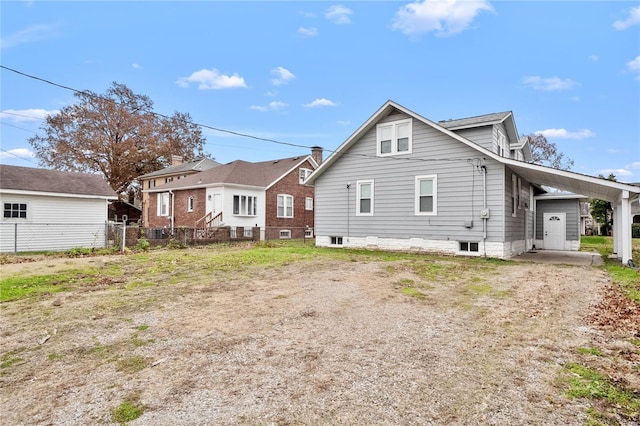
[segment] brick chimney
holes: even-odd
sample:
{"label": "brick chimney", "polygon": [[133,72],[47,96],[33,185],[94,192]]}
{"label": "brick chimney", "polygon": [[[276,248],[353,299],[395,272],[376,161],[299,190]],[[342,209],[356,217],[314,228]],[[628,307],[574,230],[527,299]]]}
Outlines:
{"label": "brick chimney", "polygon": [[183,163],[183,156],[173,155],[171,157],[171,165],[174,166],[179,165]]}
{"label": "brick chimney", "polygon": [[314,146],[310,148],[312,152],[312,157],[316,162],[319,166],[322,163],[323,159],[323,148],[318,146]]}

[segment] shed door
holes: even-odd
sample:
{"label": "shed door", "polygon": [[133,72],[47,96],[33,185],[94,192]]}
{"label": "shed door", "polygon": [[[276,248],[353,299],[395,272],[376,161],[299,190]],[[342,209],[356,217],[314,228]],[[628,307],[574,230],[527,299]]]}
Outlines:
{"label": "shed door", "polygon": [[565,245],[566,233],[566,213],[543,213],[543,230],[544,234],[543,239],[544,249],[549,250],[563,250]]}

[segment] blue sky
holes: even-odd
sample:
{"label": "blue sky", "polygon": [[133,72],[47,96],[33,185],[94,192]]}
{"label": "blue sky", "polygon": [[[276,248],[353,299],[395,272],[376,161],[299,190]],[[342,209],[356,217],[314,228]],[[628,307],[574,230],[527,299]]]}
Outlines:
{"label": "blue sky", "polygon": [[[155,112],[170,115],[177,111],[189,113],[198,124],[297,145],[325,147],[325,156],[338,147],[389,98],[434,121],[513,110],[519,134],[541,132],[575,163],[572,171],[592,175],[614,173],[621,182],[640,182],[640,5],[637,1],[535,2],[509,1],[325,2],[316,1],[198,2],[74,2],[1,1],[1,65],[75,89],[104,93],[114,81],[126,85],[136,93],[152,98]],[[76,101],[71,91],[0,68],[0,163],[37,167],[27,139],[37,133],[46,116]],[[224,163],[239,159],[259,161],[308,153],[305,149],[204,129],[207,140],[205,150]]]}

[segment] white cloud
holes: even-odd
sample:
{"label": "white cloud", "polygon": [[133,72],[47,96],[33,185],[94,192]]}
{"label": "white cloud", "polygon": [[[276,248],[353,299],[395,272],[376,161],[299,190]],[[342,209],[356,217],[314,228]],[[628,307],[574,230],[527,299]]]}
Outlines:
{"label": "white cloud", "polygon": [[284,108],[288,106],[289,105],[285,103],[280,101],[273,101],[268,104],[269,105],[264,106],[258,105],[254,105],[250,106],[250,109],[259,111],[264,112],[271,110],[279,110]]}
{"label": "white cloud", "polygon": [[181,77],[176,83],[182,87],[189,87],[189,83],[197,83],[200,90],[215,90],[233,88],[246,88],[247,86],[243,78],[236,73],[231,76],[220,74],[218,70],[214,69],[202,69],[202,70],[194,72],[188,77]]}
{"label": "white cloud", "polygon": [[597,55],[591,55],[590,54],[589,59],[594,62],[598,62],[599,60],[599,56]]}
{"label": "white cloud", "polygon": [[332,101],[325,98],[319,98],[309,103],[304,105],[304,106],[309,108],[322,107],[330,106],[332,107],[337,105],[336,103]]}
{"label": "white cloud", "polygon": [[18,110],[10,109],[0,111],[0,118],[13,121],[14,122],[30,122],[46,120],[47,116],[57,114],[59,110],[30,109]]}
{"label": "white cloud", "polygon": [[401,7],[396,13],[392,25],[392,29],[401,31],[406,35],[416,35],[435,31],[437,36],[447,36],[459,33],[467,29],[480,11],[494,11],[493,7],[486,1],[427,0],[410,3]]}
{"label": "white cloud", "polygon": [[306,18],[315,18],[316,16],[316,14],[312,12],[299,11],[298,14]]}
{"label": "white cloud", "polygon": [[295,78],[295,75],[288,70],[282,67],[277,67],[271,71],[271,75],[275,76],[272,80],[272,84],[276,86],[280,86],[281,85],[286,84],[291,80]]}
{"label": "white cloud", "polygon": [[31,26],[4,37],[0,41],[1,49],[11,48],[23,44],[47,39],[57,35],[57,29],[55,26],[47,25],[31,25]]}
{"label": "white cloud", "polygon": [[629,169],[636,170],[640,170],[640,161],[636,161],[626,166],[625,167]]}
{"label": "white cloud", "polygon": [[313,27],[299,27],[298,32],[299,33],[305,36],[310,37],[314,37],[318,35],[318,31],[317,28]]}
{"label": "white cloud", "polygon": [[142,69],[142,66],[140,64],[134,63],[132,65],[133,70],[134,69]]}
{"label": "white cloud", "polygon": [[325,13],[325,17],[332,22],[336,24],[347,24],[351,23],[349,16],[354,12],[350,9],[341,5],[333,5],[328,8]]}
{"label": "white cloud", "polygon": [[621,31],[626,29],[632,26],[640,23],[640,6],[629,9],[629,15],[626,19],[622,20],[616,20],[612,25],[615,29]]}
{"label": "white cloud", "polygon": [[634,174],[632,172],[626,169],[619,168],[617,169],[601,169],[597,171],[596,172],[597,175],[601,175],[606,177],[610,174],[612,173],[613,174],[617,177],[626,177],[631,176]]}
{"label": "white cloud", "polygon": [[345,126],[350,125],[351,125],[351,121],[349,120],[339,120],[338,119],[337,124]]}
{"label": "white cloud", "polygon": [[17,148],[4,151],[0,151],[0,160],[13,159],[19,158],[24,159],[31,159],[35,158],[35,153],[27,148]]}
{"label": "white cloud", "polygon": [[612,154],[618,154],[622,153],[622,151],[618,149],[609,148],[607,151],[607,153]]}
{"label": "white cloud", "polygon": [[635,72],[640,71],[640,56],[637,56],[636,58],[628,62],[627,63],[627,69],[630,71]]}
{"label": "white cloud", "polygon": [[576,132],[571,132],[563,128],[559,129],[547,129],[533,132],[537,134],[541,134],[547,138],[562,139],[574,139],[578,140],[593,137],[596,135],[590,129],[580,129]]}
{"label": "white cloud", "polygon": [[526,76],[523,78],[523,82],[528,85],[537,90],[550,91],[556,91],[567,90],[577,86],[578,83],[570,79],[562,79],[556,76],[544,78],[539,76]]}

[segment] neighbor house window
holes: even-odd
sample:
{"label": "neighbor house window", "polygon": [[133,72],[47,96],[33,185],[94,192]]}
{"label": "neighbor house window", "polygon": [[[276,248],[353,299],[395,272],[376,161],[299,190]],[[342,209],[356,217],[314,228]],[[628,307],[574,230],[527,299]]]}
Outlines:
{"label": "neighbor house window", "polygon": [[310,228],[305,230],[305,237],[308,238],[312,238],[313,236],[313,228]]}
{"label": "neighbor house window", "polygon": [[498,154],[503,157],[505,157],[507,152],[509,152],[506,147],[506,138],[504,134],[499,130],[498,129],[497,134]]}
{"label": "neighbor house window", "polygon": [[311,197],[306,197],[305,200],[305,209],[308,210],[313,210],[313,198]]}
{"label": "neighbor house window", "polygon": [[517,178],[515,174],[512,174],[512,192],[511,196],[512,208],[512,217],[516,217],[517,211]]}
{"label": "neighbor house window", "polygon": [[245,227],[244,230],[244,237],[251,238],[253,235],[253,228],[249,227]]}
{"label": "neighbor house window", "polygon": [[293,218],[293,196],[284,194],[279,194],[277,197],[277,217],[289,218]]}
{"label": "neighbor house window", "polygon": [[27,219],[27,203],[4,203],[4,208],[3,218],[12,218]]}
{"label": "neighbor house window", "polygon": [[415,215],[437,215],[437,177],[434,175],[429,175],[427,176],[417,176],[415,180]]}
{"label": "neighbor house window", "polygon": [[412,149],[412,119],[406,119],[387,123],[382,123],[377,125],[377,152],[378,156],[393,155],[407,153],[411,153]]}
{"label": "neighbor house window", "polygon": [[160,216],[168,216],[169,214],[169,198],[170,194],[168,192],[166,193],[158,193],[157,196],[157,215]]}
{"label": "neighbor house window", "polygon": [[233,195],[233,215],[250,216],[257,216],[257,196],[237,195]]}
{"label": "neighbor house window", "polygon": [[312,170],[304,168],[300,168],[299,171],[299,183],[302,184],[306,181],[307,178],[311,175],[312,171]]}
{"label": "neighbor house window", "polygon": [[165,183],[168,183],[173,181],[173,177],[169,177],[165,178]]}
{"label": "neighbor house window", "polygon": [[148,181],[148,188],[154,188],[156,185],[155,179],[152,179]]}
{"label": "neighbor house window", "polygon": [[291,231],[289,230],[280,230],[280,239],[290,239],[291,237]]}
{"label": "neighbor house window", "polygon": [[193,212],[194,210],[194,198],[193,196],[189,196],[187,202],[187,211],[189,212]]}
{"label": "neighbor house window", "polygon": [[357,208],[356,215],[373,215],[373,206],[374,182],[375,181],[371,180],[366,181],[357,181]]}

